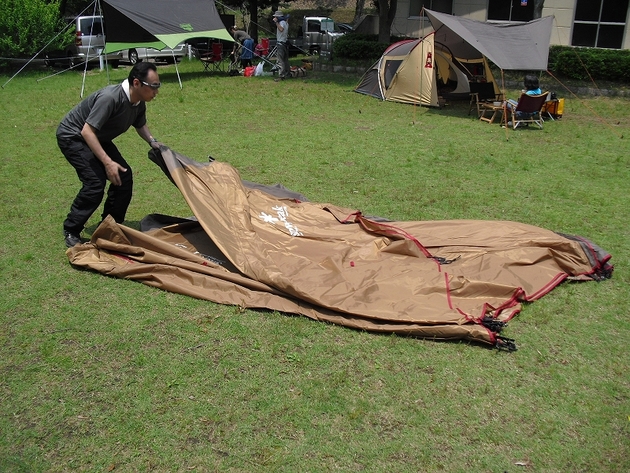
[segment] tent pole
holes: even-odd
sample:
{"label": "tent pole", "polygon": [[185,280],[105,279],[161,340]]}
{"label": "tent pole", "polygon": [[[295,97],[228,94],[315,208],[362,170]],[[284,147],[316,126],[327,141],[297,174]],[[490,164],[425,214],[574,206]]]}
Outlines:
{"label": "tent pole", "polygon": [[[424,35],[424,17],[423,19],[424,11],[424,6],[422,6],[420,14],[421,20],[421,30],[419,36],[420,44],[419,44],[421,52],[421,58],[425,58],[426,57]],[[420,66],[420,70],[418,71],[419,81],[418,95],[419,97],[419,105],[422,106],[422,99],[423,73],[422,66]],[[414,102],[413,124],[416,125],[416,114],[417,110],[418,102]],[[421,64],[423,60],[421,59]]]}
{"label": "tent pole", "polygon": [[508,133],[508,129],[507,104],[507,93],[505,85],[504,71],[505,70],[501,69],[501,87],[503,94],[504,99],[503,102],[503,120],[505,124],[505,131],[506,141],[509,141]]}
{"label": "tent pole", "polygon": [[560,86],[561,86],[570,94],[577,100],[605,125],[609,127],[611,131],[619,137],[623,139],[624,135],[617,132],[613,126],[612,126],[592,108],[585,102],[580,98],[568,87],[557,78],[553,75],[551,71],[547,70],[547,74],[557,81]]}
{"label": "tent pole", "polygon": [[[72,25],[68,24],[60,31],[42,48],[27,62],[10,78],[1,86],[2,89],[14,78],[24,69],[37,57],[60,35],[70,28]],[[81,12],[76,16],[79,16],[85,12],[93,4],[91,3]],[[47,77],[52,77],[60,73],[55,73]],[[37,83],[38,82],[44,79],[37,79]],[[65,72],[64,70],[60,72]]]}
{"label": "tent pole", "polygon": [[[88,44],[88,52],[86,55],[81,87],[80,98],[82,99],[84,95],[86,76],[87,78],[87,70],[89,62],[89,51],[91,44]],[[100,7],[100,0],[96,0],[93,4],[94,5],[93,9],[92,16],[96,16],[97,11],[101,12]],[[92,24],[90,32],[94,31],[93,30],[93,21]],[[90,40],[91,42],[92,35],[90,35]]]}
{"label": "tent pole", "polygon": [[183,88],[183,87],[179,71],[178,67],[178,63],[175,57],[174,52],[175,51],[171,50],[173,58],[173,60],[176,70],[176,72],[180,88],[181,91]]}

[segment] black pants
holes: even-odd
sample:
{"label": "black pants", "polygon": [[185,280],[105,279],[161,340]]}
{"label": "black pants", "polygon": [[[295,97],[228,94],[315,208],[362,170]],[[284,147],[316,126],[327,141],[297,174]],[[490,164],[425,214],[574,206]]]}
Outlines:
{"label": "black pants", "polygon": [[[58,146],[68,161],[75,169],[81,183],[82,187],[73,202],[69,213],[63,225],[65,231],[80,234],[88,220],[101,204],[105,193],[105,188],[108,182],[105,168],[83,140],[73,140],[58,138]],[[132,197],[133,179],[132,171],[130,167],[112,142],[105,142],[100,144],[110,158],[125,168],[127,172],[120,172],[121,186],[109,185],[102,215],[103,220],[109,214],[119,223],[123,222]]]}

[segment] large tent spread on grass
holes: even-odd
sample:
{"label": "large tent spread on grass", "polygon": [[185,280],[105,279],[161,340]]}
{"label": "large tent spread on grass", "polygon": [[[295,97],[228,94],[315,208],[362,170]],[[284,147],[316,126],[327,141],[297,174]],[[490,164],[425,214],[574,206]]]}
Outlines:
{"label": "large tent spread on grass", "polygon": [[366,217],[356,210],[307,201],[306,197],[279,186],[262,186],[242,181],[236,169],[222,162],[199,163],[163,146],[160,153],[152,150],[149,157],[158,163],[184,196],[195,218],[179,218],[154,215],[144,218],[141,231],[117,224],[109,216],[94,232],[90,242],[67,250],[71,264],[120,278],[133,279],[158,288],[224,304],[281,311],[367,331],[393,333],[437,339],[465,339],[507,348],[512,342],[498,335],[503,325],[520,311],[522,302],[537,300],[565,280],[593,280],[611,276],[610,255],[584,238],[568,236],[529,225],[506,221],[393,221]]}
{"label": "large tent spread on grass", "polygon": [[180,43],[193,38],[215,38],[228,41],[233,41],[232,37],[226,29],[217,11],[214,0],[180,0],[176,2],[169,0],[101,0],[105,23],[105,34],[107,39],[106,52],[113,52],[138,47],[149,47],[160,50],[166,47],[174,48]]}
{"label": "large tent spread on grass", "polygon": [[483,77],[484,82],[493,84],[495,92],[499,91],[488,65],[488,60],[503,70],[547,70],[547,65],[553,17],[547,17],[520,24],[491,24],[431,11],[425,9],[434,31],[421,39],[399,42],[389,47],[378,61],[363,76],[355,91],[384,100],[438,107],[438,89],[441,84],[446,85],[449,81],[455,84],[450,94],[467,96],[478,78]]}

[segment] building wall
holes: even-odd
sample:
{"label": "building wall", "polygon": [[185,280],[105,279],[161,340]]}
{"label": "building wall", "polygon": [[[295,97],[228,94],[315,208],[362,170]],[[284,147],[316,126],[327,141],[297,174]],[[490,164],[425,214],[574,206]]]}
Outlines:
{"label": "building wall", "polygon": [[575,0],[546,0],[543,10],[543,16],[555,16],[554,27],[552,31],[551,40],[551,45],[570,45],[571,37],[571,30],[574,14]]}
{"label": "building wall", "polygon": [[[555,16],[551,37],[551,45],[570,45],[573,20],[576,0],[545,0],[545,5],[543,9],[543,16]],[[399,0],[396,17],[392,26],[392,35],[418,38],[433,31],[427,18],[409,17],[410,0]],[[453,15],[460,16],[480,21],[486,21],[488,0],[453,0]],[[626,29],[622,49],[630,49],[630,8],[626,22]]]}

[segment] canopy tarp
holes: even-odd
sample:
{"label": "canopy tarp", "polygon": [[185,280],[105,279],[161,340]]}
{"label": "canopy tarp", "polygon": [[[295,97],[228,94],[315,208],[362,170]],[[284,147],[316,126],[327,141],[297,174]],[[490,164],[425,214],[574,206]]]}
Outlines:
{"label": "canopy tarp", "polygon": [[136,47],[149,47],[160,50],[166,47],[174,48],[180,43],[193,38],[215,38],[227,41],[233,41],[232,37],[226,29],[217,11],[214,0],[179,0],[175,2],[171,0],[102,0],[102,6],[104,19],[106,40],[106,52],[113,52]]}
{"label": "canopy tarp", "polygon": [[498,24],[482,22],[466,18],[454,16],[425,9],[427,15],[435,32],[435,42],[443,44],[450,50],[455,57],[461,58],[474,57],[475,49],[503,70],[547,70],[550,39],[553,23],[553,16],[537,19],[526,23],[512,24]]}
{"label": "canopy tarp", "polygon": [[363,216],[359,211],[328,204],[309,202],[281,187],[258,186],[242,181],[235,168],[223,162],[198,163],[163,146],[160,153],[150,152],[180,190],[195,215],[195,219],[151,218],[146,232],[120,225],[108,216],[94,232],[90,242],[70,248],[67,253],[71,264],[120,278],[133,279],[158,288],[224,304],[278,310],[367,331],[384,332],[438,339],[465,339],[503,346],[506,342],[498,333],[504,324],[520,311],[522,302],[537,300],[566,279],[591,280],[611,276],[610,255],[584,238],[567,236],[526,224],[506,221],[391,221]]}

